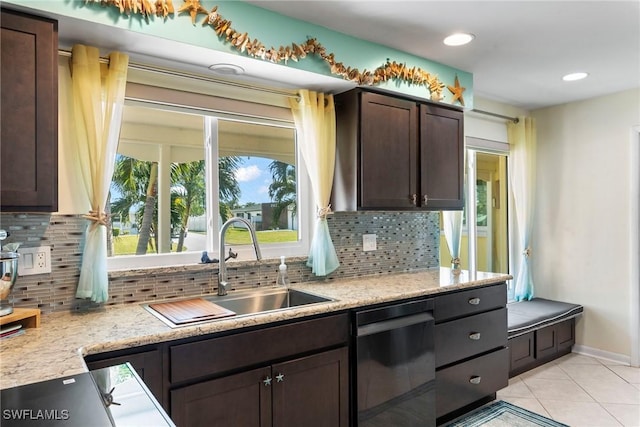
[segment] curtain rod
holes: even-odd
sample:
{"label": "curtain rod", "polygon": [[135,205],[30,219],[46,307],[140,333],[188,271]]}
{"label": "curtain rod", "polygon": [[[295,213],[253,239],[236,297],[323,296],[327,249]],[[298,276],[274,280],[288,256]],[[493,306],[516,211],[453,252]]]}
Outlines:
{"label": "curtain rod", "polygon": [[[129,62],[129,67],[136,70],[180,77],[184,77],[206,82],[223,84],[240,88],[265,92],[291,98],[299,98],[297,94],[292,93],[275,89],[271,89],[239,82],[235,82],[202,75],[168,69],[139,63]],[[478,113],[504,119],[518,123],[520,119],[477,109],[473,109],[470,111]],[[72,52],[68,50],[59,49],[58,54],[65,57],[72,57]],[[109,64],[109,59],[104,57],[100,57],[100,63]]]}
{"label": "curtain rod", "polygon": [[470,111],[477,113],[495,117],[500,118],[511,121],[515,123],[519,123],[519,119],[517,118],[503,115],[482,110],[477,109],[473,109]]}
{"label": "curtain rod", "polygon": [[[129,68],[140,71],[144,71],[177,77],[183,77],[206,82],[223,84],[240,88],[264,92],[292,98],[298,98],[298,95],[290,92],[251,85],[247,83],[236,82],[187,72],[168,69],[155,66],[132,62],[129,62]],[[66,57],[72,57],[72,52],[68,50],[58,49],[58,55]],[[101,63],[109,64],[109,59],[101,56],[99,59]]]}

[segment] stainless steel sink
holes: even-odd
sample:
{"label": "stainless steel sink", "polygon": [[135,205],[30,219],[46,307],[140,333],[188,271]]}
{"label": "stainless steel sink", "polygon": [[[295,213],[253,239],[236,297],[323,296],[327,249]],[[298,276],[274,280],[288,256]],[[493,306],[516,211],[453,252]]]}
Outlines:
{"label": "stainless steel sink", "polygon": [[236,316],[228,317],[223,317],[216,319],[197,320],[181,324],[176,324],[162,314],[150,307],[148,303],[141,304],[147,311],[172,328],[194,325],[199,325],[216,321],[221,320],[231,319],[238,316],[245,316],[281,310],[291,309],[297,307],[330,302],[335,300],[310,293],[281,287],[274,288],[256,289],[237,291],[230,291],[228,295],[224,296],[211,295],[198,297],[206,300],[234,312]]}
{"label": "stainless steel sink", "polygon": [[279,310],[313,304],[323,303],[333,301],[332,299],[301,291],[291,289],[279,288],[272,288],[268,289],[264,289],[244,291],[233,291],[225,296],[215,296],[203,297],[207,300],[234,312],[238,315],[256,314],[270,311]]}

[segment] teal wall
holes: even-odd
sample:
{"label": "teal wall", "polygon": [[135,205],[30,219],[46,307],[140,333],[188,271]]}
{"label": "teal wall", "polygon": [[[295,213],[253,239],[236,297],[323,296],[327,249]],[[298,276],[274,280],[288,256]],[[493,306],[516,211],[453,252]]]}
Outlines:
{"label": "teal wall", "polygon": [[[334,53],[337,61],[360,70],[374,70],[389,60],[405,64],[409,67],[417,67],[437,76],[444,84],[453,86],[456,74],[461,86],[465,87],[464,98],[466,108],[473,108],[473,77],[470,73],[384,46],[359,39],[310,23],[294,19],[239,1],[201,0],[201,4],[209,11],[217,4],[219,13],[226,19],[232,21],[232,28],[241,33],[247,32],[252,39],[258,39],[267,47],[287,46],[294,42],[301,45],[309,36],[316,38],[330,53]],[[116,7],[104,7],[97,3],[86,3],[82,0],[4,0],[4,2],[32,9],[116,27],[220,51],[241,55],[229,44],[218,38],[212,27],[201,25],[206,15],[198,15],[194,26],[188,13],[176,14],[167,18],[150,17],[148,23],[143,17],[122,15]],[[289,61],[287,66],[324,75],[331,75],[329,67],[320,57],[308,57],[298,62]],[[426,98],[431,95],[426,87],[391,81],[378,86],[390,90]],[[445,103],[452,103],[452,95],[446,87],[442,92]],[[176,11],[183,4],[182,0],[173,0]]]}

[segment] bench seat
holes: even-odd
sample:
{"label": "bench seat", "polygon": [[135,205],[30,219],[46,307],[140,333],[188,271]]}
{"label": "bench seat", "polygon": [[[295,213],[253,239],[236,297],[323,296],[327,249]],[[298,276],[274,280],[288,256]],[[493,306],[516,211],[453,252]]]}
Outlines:
{"label": "bench seat", "polygon": [[527,301],[515,302],[507,304],[508,324],[508,343],[510,354],[510,378],[571,352],[571,348],[575,342],[575,318],[583,312],[583,307],[580,305],[538,298]]}
{"label": "bench seat", "polygon": [[515,302],[507,304],[508,314],[508,334],[509,338],[525,334],[534,330],[575,317],[583,312],[583,308],[581,305],[549,300],[541,298],[534,298],[528,301]]}

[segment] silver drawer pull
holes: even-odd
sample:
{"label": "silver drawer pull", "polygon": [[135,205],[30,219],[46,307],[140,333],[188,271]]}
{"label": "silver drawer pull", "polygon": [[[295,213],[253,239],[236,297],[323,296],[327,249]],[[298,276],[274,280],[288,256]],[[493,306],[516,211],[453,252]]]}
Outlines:
{"label": "silver drawer pull", "polygon": [[480,384],[481,380],[481,377],[479,376],[474,376],[470,378],[469,381],[472,384]]}
{"label": "silver drawer pull", "polygon": [[469,339],[474,340],[480,340],[481,336],[481,333],[477,332],[473,333],[470,333],[469,335]]}
{"label": "silver drawer pull", "polygon": [[479,305],[480,301],[480,298],[476,297],[468,299],[468,303],[471,305]]}

